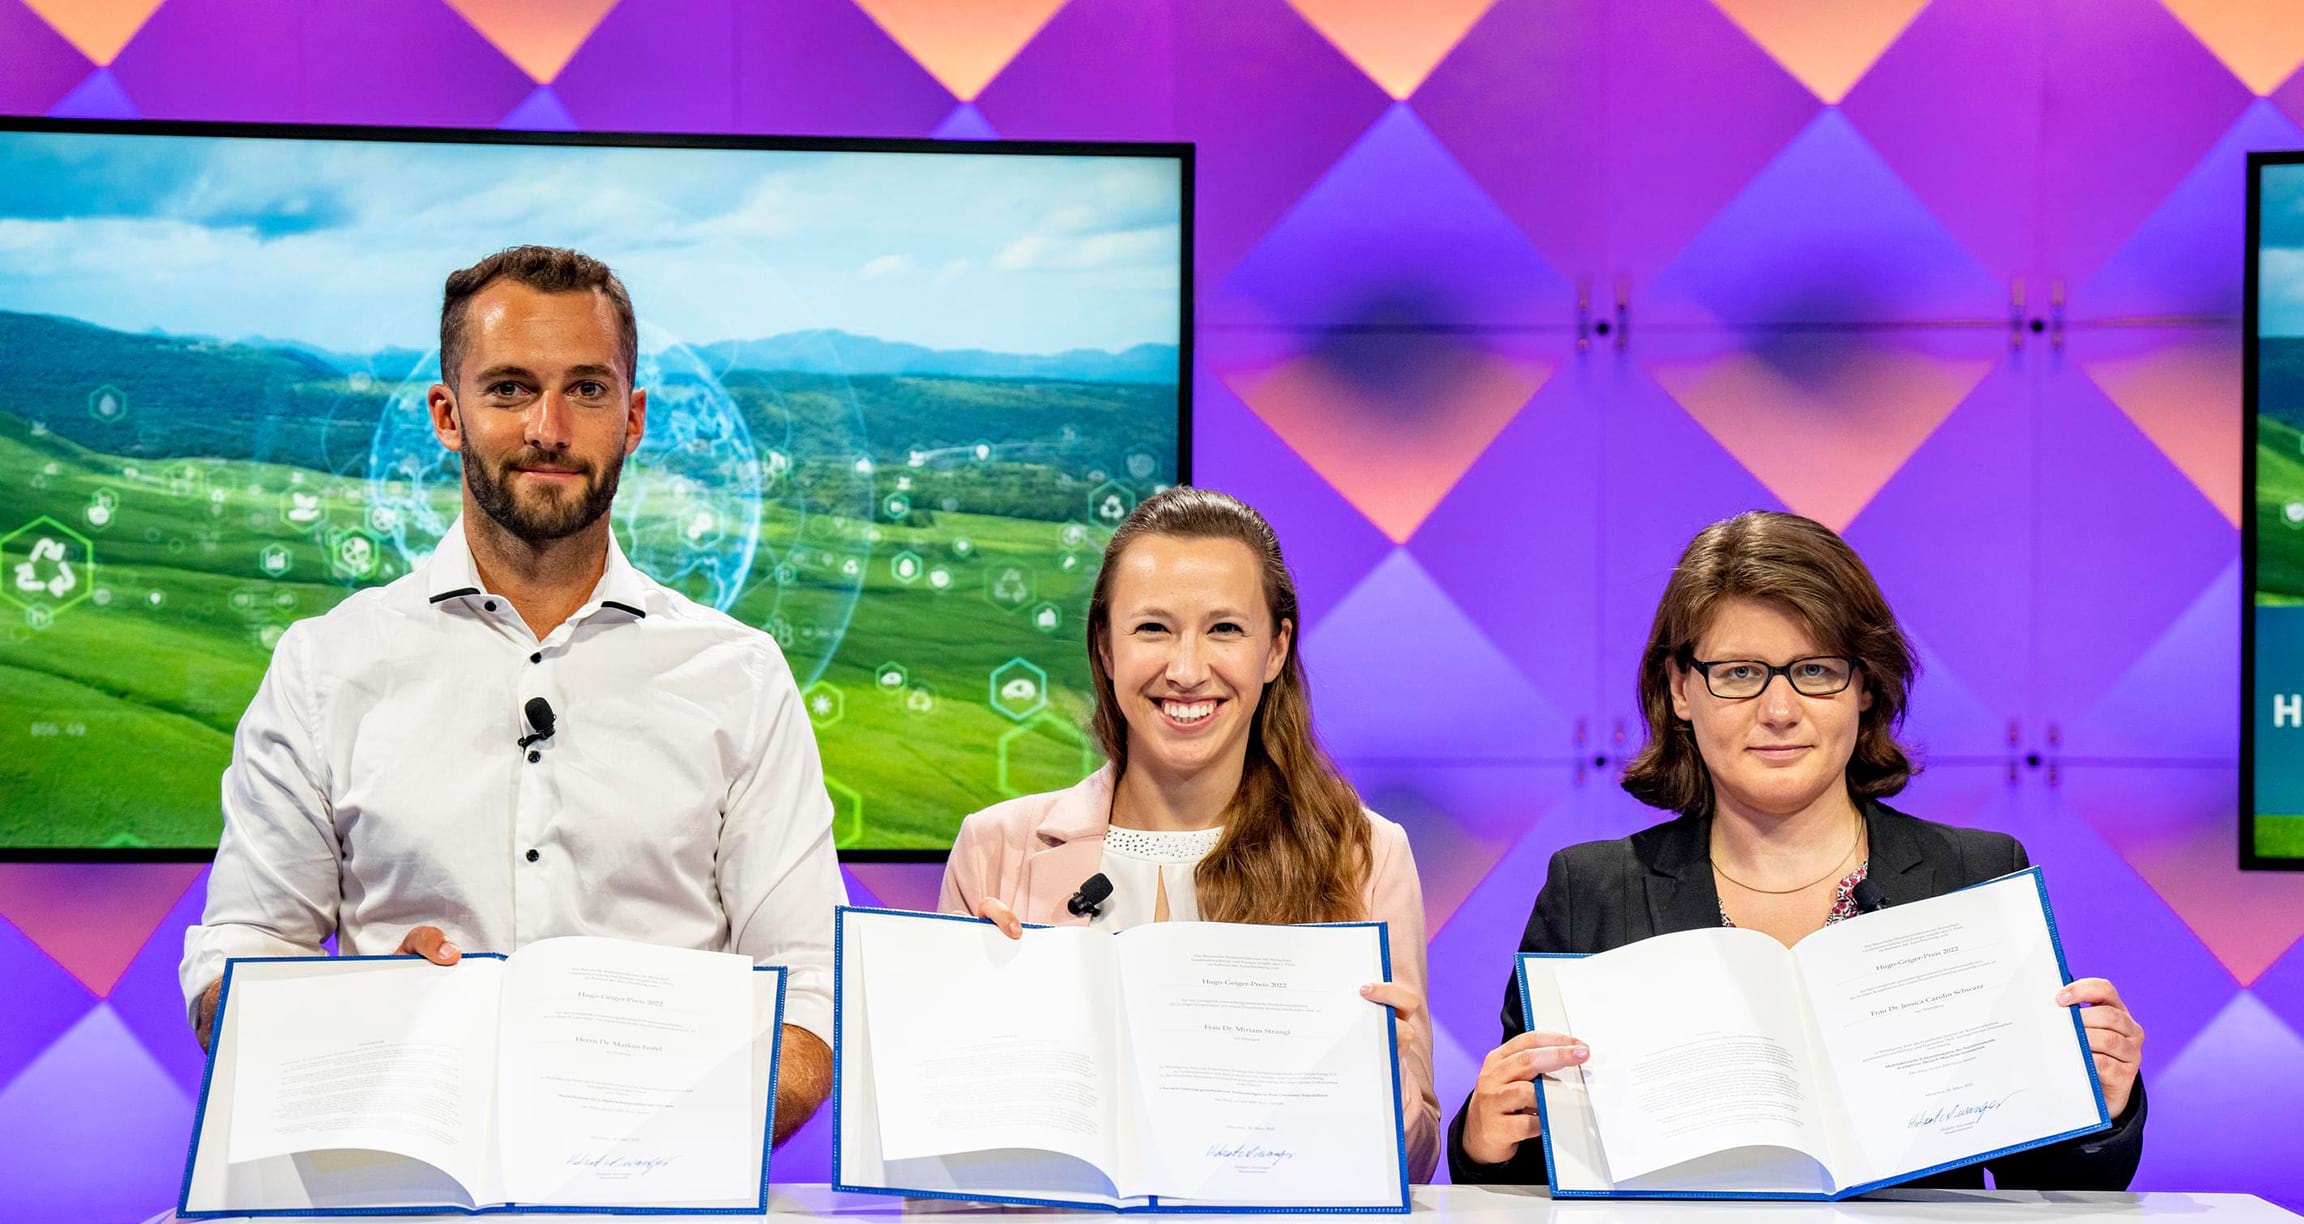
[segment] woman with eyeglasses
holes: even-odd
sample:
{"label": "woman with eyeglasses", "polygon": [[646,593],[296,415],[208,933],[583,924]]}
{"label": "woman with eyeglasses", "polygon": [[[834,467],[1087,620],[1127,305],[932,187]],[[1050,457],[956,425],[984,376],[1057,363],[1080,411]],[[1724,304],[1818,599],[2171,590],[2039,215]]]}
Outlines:
{"label": "woman with eyeglasses", "polygon": [[[2025,850],[2008,835],[1927,822],[1887,806],[1916,770],[1895,737],[1917,667],[1911,647],[1865,565],[1834,532],[1804,517],[1755,510],[1711,525],[1692,540],[1667,584],[1642,658],[1638,686],[1648,739],[1621,782],[1632,795],[1677,817],[1627,838],[1572,846],[1554,855],[1520,943],[1523,952],[1596,953],[1665,933],[1722,924],[1755,928],[1787,944],[1866,909],[1918,901],[2028,867]],[[1999,1188],[2124,1189],[2138,1167],[2146,1107],[2138,1066],[2143,1033],[2108,980],[2087,977],[2040,1001],[2042,1007],[2077,1004],[2114,1129],[1940,1174],[1912,1185],[1981,1188],[1986,1167]],[[1508,978],[1500,1046],[1489,1052],[1447,1138],[1452,1179],[1459,1183],[1548,1184],[1533,1080],[1586,1062],[1591,1052],[1570,1034],[1527,1031],[1515,981]]]}

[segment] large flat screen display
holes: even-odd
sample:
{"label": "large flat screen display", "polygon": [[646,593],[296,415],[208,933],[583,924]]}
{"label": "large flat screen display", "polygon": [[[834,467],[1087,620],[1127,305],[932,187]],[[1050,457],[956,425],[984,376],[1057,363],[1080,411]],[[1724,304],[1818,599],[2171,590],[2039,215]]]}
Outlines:
{"label": "large flat screen display", "polygon": [[609,262],[629,285],[640,323],[640,382],[651,394],[646,441],[627,466],[612,518],[624,550],[651,577],[775,636],[793,667],[821,749],[844,854],[941,855],[965,813],[1006,796],[1069,784],[1093,767],[1081,619],[1104,539],[1140,497],[1184,478],[1188,148],[721,139],[8,121],[0,124],[0,857],[198,857],[213,851],[231,737],[284,627],[422,563],[456,516],[460,469],[427,424],[443,278],[494,250],[521,242],[573,246]]}
{"label": "large flat screen display", "polygon": [[2243,520],[2243,570],[2249,601],[2243,612],[2243,696],[2240,825],[2242,867],[2304,870],[2304,152],[2250,154],[2243,374],[2246,430],[2244,465],[2252,510]]}

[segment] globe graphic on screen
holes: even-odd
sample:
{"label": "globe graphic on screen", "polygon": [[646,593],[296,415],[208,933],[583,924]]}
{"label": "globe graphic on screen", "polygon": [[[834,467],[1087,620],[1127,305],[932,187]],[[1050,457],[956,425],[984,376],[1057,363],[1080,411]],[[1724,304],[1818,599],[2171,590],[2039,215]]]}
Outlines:
{"label": "globe graphic on screen", "polygon": [[[821,673],[835,651],[863,585],[861,576],[870,545],[827,500],[821,487],[803,491],[792,477],[796,465],[813,458],[844,463],[857,438],[820,439],[833,455],[795,455],[780,401],[754,399],[749,414],[781,445],[760,446],[746,410],[693,348],[671,342],[642,350],[637,380],[650,396],[643,444],[626,462],[612,512],[617,538],[633,565],[657,581],[709,607],[734,614],[773,633],[803,684]],[[429,421],[425,397],[438,369],[435,353],[399,384],[375,429],[366,464],[366,535],[411,570],[429,557],[460,511],[460,459],[440,444]],[[805,613],[797,616],[785,597],[800,568],[807,570]]]}

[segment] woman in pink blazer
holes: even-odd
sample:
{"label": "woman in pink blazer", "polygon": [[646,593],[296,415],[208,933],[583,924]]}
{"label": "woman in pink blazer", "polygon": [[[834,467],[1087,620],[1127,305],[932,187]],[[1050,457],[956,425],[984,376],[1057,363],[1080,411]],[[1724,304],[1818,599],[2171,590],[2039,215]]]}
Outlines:
{"label": "woman in pink blazer", "polygon": [[[1407,838],[1400,826],[1366,809],[1314,740],[1304,670],[1292,646],[1299,618],[1294,586],[1271,528],[1257,512],[1226,494],[1177,487],[1145,500],[1112,536],[1092,596],[1086,633],[1096,699],[1093,726],[1110,763],[1071,789],[1008,800],[968,816],[948,861],[940,903],[945,911],[991,918],[1014,936],[1023,922],[1119,929],[1147,922],[1196,919],[1264,923],[1380,920],[1388,923],[1394,981],[1364,986],[1363,997],[1394,1010],[1399,1020],[1403,1126],[1413,1180],[1429,1180],[1441,1150],[1425,989],[1426,945],[1421,889]],[[1071,899],[1098,875],[1112,886],[1092,912],[1072,913]]]}

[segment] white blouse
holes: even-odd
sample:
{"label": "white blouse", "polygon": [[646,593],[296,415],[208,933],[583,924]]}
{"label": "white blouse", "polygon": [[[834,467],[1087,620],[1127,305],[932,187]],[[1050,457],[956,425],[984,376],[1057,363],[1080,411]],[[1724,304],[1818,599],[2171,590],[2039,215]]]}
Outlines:
{"label": "white blouse", "polygon": [[1195,868],[1220,840],[1223,828],[1182,831],[1150,831],[1111,826],[1107,831],[1098,870],[1112,882],[1113,890],[1091,922],[1091,928],[1115,932],[1153,922],[1159,894],[1164,886],[1171,921],[1197,921]]}

